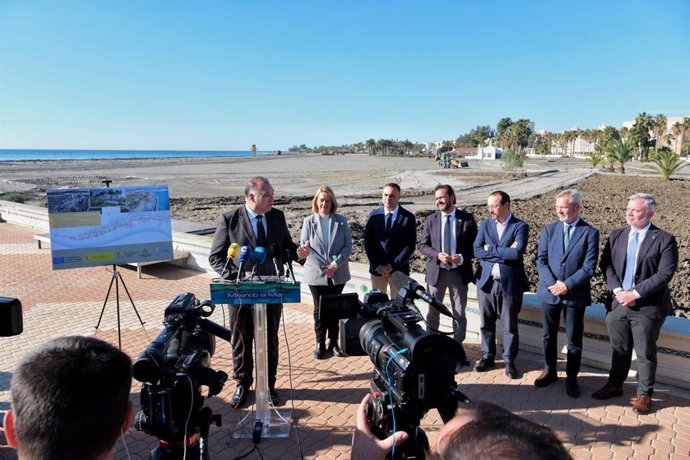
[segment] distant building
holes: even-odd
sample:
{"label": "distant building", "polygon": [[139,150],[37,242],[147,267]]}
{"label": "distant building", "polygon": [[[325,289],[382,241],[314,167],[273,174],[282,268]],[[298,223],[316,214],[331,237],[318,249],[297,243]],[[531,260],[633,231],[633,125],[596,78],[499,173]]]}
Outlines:
{"label": "distant building", "polygon": [[482,146],[477,147],[476,156],[473,158],[484,160],[501,160],[503,153],[503,149],[499,147],[494,146],[490,141],[488,145]]}

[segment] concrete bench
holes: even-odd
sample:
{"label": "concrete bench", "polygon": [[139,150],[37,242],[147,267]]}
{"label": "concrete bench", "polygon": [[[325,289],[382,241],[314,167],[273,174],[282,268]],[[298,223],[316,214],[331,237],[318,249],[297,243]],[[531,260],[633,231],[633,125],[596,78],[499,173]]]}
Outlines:
{"label": "concrete bench", "polygon": [[34,235],[34,239],[37,241],[38,249],[47,248],[51,247],[50,246],[50,234],[48,233],[41,233],[43,234],[38,234]]}
{"label": "concrete bench", "polygon": [[136,267],[137,271],[137,275],[138,279],[141,279],[142,271],[142,267],[144,266],[163,263],[172,263],[183,267],[187,267],[187,260],[190,254],[188,251],[178,250],[174,249],[173,258],[169,260],[142,261],[140,262],[132,262],[125,264],[131,266]]}

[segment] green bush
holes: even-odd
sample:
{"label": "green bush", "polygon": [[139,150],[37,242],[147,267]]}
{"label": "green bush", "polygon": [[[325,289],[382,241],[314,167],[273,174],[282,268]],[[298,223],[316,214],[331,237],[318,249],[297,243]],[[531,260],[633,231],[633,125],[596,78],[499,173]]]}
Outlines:
{"label": "green bush", "polygon": [[11,193],[4,194],[0,194],[0,200],[8,201],[12,202],[21,203],[26,203],[29,199],[27,196],[19,192],[9,192]]}

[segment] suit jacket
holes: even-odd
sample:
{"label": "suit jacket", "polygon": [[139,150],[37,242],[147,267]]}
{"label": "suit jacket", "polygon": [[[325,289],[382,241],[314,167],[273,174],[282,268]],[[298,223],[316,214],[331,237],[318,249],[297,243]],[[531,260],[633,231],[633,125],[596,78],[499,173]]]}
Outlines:
{"label": "suit jacket", "polygon": [[[668,286],[675,273],[678,263],[678,249],[675,237],[652,224],[648,230],[644,239],[639,247],[634,278],[634,289],[641,297],[636,300],[634,308],[639,308],[642,313],[649,318],[660,318],[669,315],[672,310],[671,296]],[[621,288],[625,272],[628,238],[630,231],[630,225],[612,231],[608,239],[603,252],[600,267],[605,276],[609,291]],[[610,308],[614,309],[620,306],[614,297]]]}
{"label": "suit jacket", "polygon": [[[494,262],[499,264],[500,282],[504,293],[511,295],[523,294],[528,287],[528,283],[525,271],[523,259],[528,239],[529,229],[528,224],[511,214],[511,216],[500,240],[498,238],[495,219],[485,219],[480,225],[474,244],[474,254],[480,263],[475,282],[478,288],[487,291],[486,287],[492,277],[491,273]],[[516,247],[512,248],[513,243],[516,243]],[[486,244],[488,249],[483,249]]]}
{"label": "suit jacket", "polygon": [[349,259],[352,247],[352,239],[348,221],[344,216],[332,213],[330,221],[330,241],[324,241],[320,218],[318,212],[304,218],[300,238],[302,243],[308,240],[310,244],[310,253],[304,265],[303,276],[303,281],[309,285],[328,285],[327,277],[323,273],[322,266],[327,265],[335,261],[338,267],[332,278],[334,284],[339,285],[343,284],[350,280]]}
{"label": "suit jacket", "polygon": [[[590,280],[596,269],[599,250],[599,231],[580,218],[571,232],[571,238],[567,250],[563,249],[564,223],[560,221],[545,225],[542,231],[537,252],[537,268],[539,275],[537,290],[537,296],[543,303],[555,305],[561,302],[568,305],[581,306],[591,306],[591,291]],[[563,281],[568,289],[568,293],[562,296],[555,296],[547,289],[557,281]]]}
{"label": "suit jacket", "polygon": [[[217,227],[212,242],[209,258],[209,263],[217,273],[221,274],[226,263],[227,257],[227,251],[231,243],[237,243],[241,246],[256,247],[256,238],[244,204],[234,210],[224,213],[219,217]],[[281,276],[283,272],[283,261],[285,257],[284,250],[289,249],[292,255],[291,259],[296,261],[296,253],[297,245],[292,241],[283,212],[274,208],[264,215],[267,228],[267,256],[265,261],[257,267],[257,275],[275,275],[275,270],[272,259],[268,253],[271,244],[277,244],[280,252],[277,256],[278,266]],[[230,266],[231,273],[230,278],[236,277],[239,261],[235,261]]]}
{"label": "suit jacket", "polygon": [[[425,282],[430,285],[435,285],[438,279],[440,264],[437,256],[442,250],[441,232],[442,220],[442,211],[437,211],[426,217],[423,230],[423,235],[419,247],[420,252],[426,257],[426,269]],[[462,255],[463,261],[459,267],[463,283],[466,284],[472,281],[472,259],[474,255],[473,246],[477,233],[477,223],[471,214],[456,208],[454,212],[455,221],[456,253]]]}
{"label": "suit jacket", "polygon": [[394,271],[400,271],[408,275],[410,271],[409,260],[416,247],[416,221],[414,215],[400,206],[397,217],[393,225],[391,235],[386,235],[385,226],[385,212],[383,207],[378,208],[369,213],[364,233],[364,246],[370,264],[369,273],[377,275],[376,268],[390,264]]}

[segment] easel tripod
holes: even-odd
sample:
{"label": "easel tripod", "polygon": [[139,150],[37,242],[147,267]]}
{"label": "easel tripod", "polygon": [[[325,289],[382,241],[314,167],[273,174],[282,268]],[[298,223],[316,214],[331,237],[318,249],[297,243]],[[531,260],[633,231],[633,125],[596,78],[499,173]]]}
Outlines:
{"label": "easel tripod", "polygon": [[121,283],[141,325],[144,326],[144,323],[141,318],[129,292],[120,272],[117,269],[117,265],[113,264],[112,267],[112,275],[110,283],[102,308],[97,325],[94,327],[98,330],[114,283],[115,285],[115,293],[117,317],[118,341],[119,348],[121,349],[121,332],[120,311],[120,307],[119,284]]}
{"label": "easel tripod", "polygon": [[[121,275],[117,269],[117,264],[112,264],[112,275],[110,283],[102,308],[97,325],[94,327],[98,330],[104,313],[114,282],[115,286],[115,293],[117,317],[118,343],[119,348],[121,349],[121,333],[120,310],[120,306],[119,285],[121,282],[125,291],[141,325],[144,326],[144,323],[141,318],[124,281]],[[107,189],[110,187],[111,180],[106,179],[102,181],[105,185]]]}

